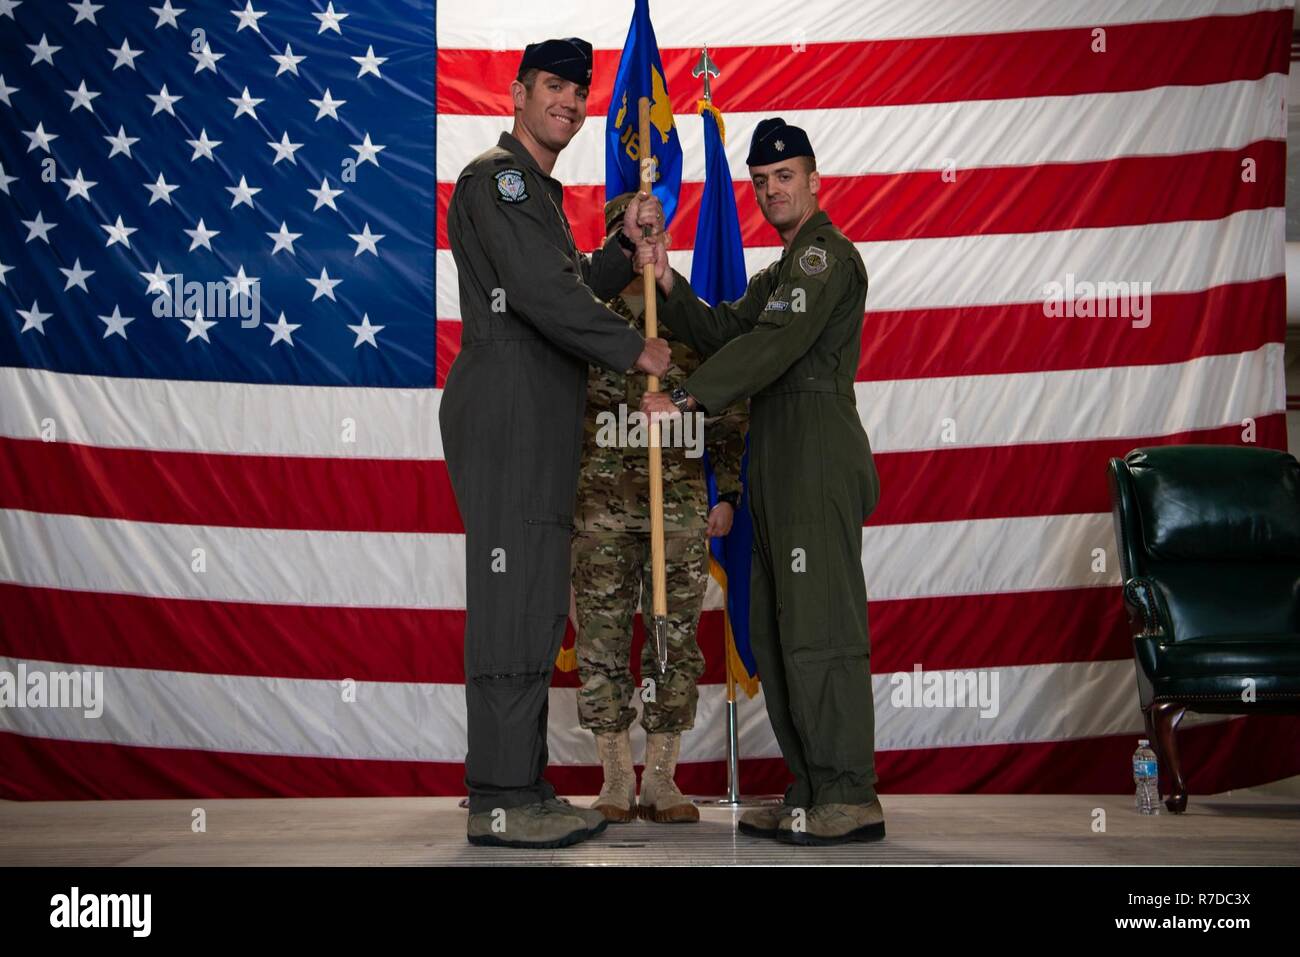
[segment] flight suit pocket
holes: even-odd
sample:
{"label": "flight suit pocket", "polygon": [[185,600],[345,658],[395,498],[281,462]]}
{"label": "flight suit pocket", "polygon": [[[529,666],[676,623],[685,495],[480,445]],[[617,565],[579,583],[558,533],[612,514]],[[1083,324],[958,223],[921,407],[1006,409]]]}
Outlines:
{"label": "flight suit pocket", "polygon": [[792,716],[800,729],[810,760],[819,766],[841,768],[862,764],[874,744],[874,718],[869,656],[859,645],[818,649],[799,649],[787,658],[787,679],[790,690]]}
{"label": "flight suit pocket", "polygon": [[772,292],[758,318],[758,325],[775,326],[783,326],[788,324],[792,319],[797,308],[801,305],[792,294],[792,288],[787,284],[782,284]]}
{"label": "flight suit pocket", "polygon": [[569,578],[571,562],[571,546],[575,523],[570,516],[543,513],[525,519],[525,613],[531,616],[550,618],[556,616],[567,617],[569,606]]}

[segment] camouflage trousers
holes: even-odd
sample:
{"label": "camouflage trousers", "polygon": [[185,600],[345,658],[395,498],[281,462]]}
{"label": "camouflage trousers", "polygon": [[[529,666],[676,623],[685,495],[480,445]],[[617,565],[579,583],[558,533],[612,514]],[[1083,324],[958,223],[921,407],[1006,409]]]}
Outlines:
{"label": "camouflage trousers", "polygon": [[579,677],[578,710],[581,726],[599,734],[627,730],[637,716],[630,704],[634,691],[644,699],[642,724],[647,733],[676,733],[692,729],[698,700],[697,682],[706,665],[695,636],[708,577],[707,540],[702,531],[665,534],[668,660],[666,674],[660,675],[652,636],[648,633],[641,652],[642,687],[635,686],[630,669],[633,621],[640,595],[644,622],[650,632],[653,596],[649,532],[585,531],[575,534],[572,553],[572,573],[578,622],[575,646]]}

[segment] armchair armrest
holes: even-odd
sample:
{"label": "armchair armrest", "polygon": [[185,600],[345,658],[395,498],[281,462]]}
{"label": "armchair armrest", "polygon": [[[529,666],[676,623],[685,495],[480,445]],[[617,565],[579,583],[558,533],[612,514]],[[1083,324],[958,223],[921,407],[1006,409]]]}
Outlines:
{"label": "armchair armrest", "polygon": [[1123,586],[1123,599],[1133,627],[1134,639],[1146,639],[1161,643],[1174,641],[1172,620],[1163,596],[1152,579],[1145,577],[1135,577],[1127,580]]}

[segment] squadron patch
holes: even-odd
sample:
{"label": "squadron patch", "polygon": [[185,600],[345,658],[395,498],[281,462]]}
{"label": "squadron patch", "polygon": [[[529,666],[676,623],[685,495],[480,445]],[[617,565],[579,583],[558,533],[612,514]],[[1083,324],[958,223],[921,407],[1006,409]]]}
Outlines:
{"label": "squadron patch", "polygon": [[799,258],[798,263],[805,273],[810,276],[819,274],[826,270],[828,266],[827,250],[817,246],[809,246]]}
{"label": "squadron patch", "polygon": [[494,174],[499,197],[506,202],[517,203],[525,201],[529,198],[522,172],[517,169],[505,169]]}

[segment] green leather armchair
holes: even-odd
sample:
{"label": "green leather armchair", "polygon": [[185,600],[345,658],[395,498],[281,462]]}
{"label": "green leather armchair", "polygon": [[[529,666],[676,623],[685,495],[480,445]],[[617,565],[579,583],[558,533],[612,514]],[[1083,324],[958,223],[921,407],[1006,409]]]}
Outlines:
{"label": "green leather armchair", "polygon": [[1140,705],[1164,775],[1172,777],[1166,807],[1176,814],[1186,810],[1187,794],[1176,743],[1176,728],[1185,711],[1227,714],[1300,712],[1300,462],[1281,451],[1231,446],[1166,446],[1133,450],[1122,459],[1111,459],[1108,470],[1115,528],[1123,578],[1123,599],[1131,621]]}

